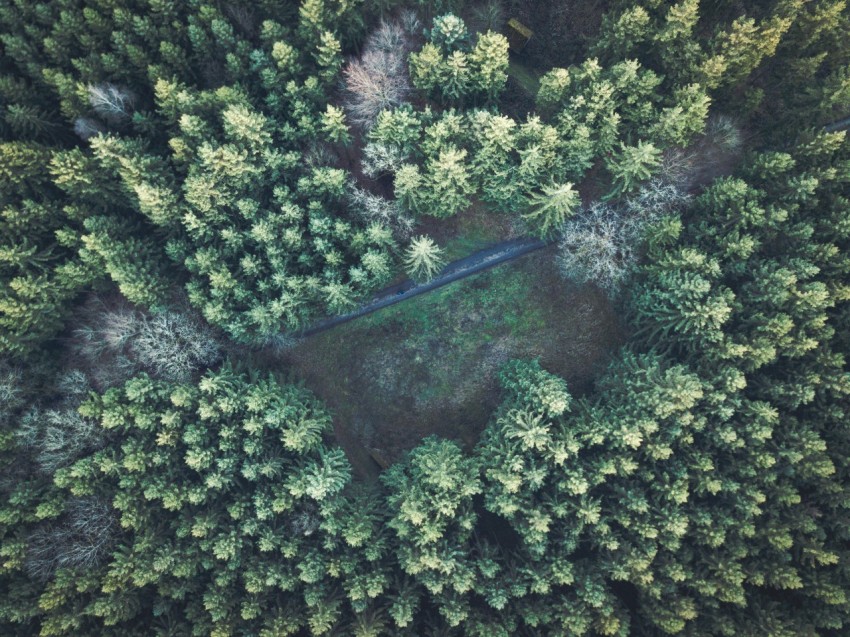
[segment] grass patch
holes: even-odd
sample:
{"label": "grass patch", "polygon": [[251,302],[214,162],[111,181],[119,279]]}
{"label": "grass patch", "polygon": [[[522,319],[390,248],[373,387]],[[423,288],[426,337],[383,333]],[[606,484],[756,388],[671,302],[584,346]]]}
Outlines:
{"label": "grass patch", "polygon": [[508,73],[509,77],[513,78],[526,93],[535,99],[539,89],[540,83],[538,74],[532,69],[516,60],[514,57],[509,60]]}
{"label": "grass patch", "polygon": [[497,375],[502,364],[513,358],[539,358],[544,367],[566,378],[574,395],[587,391],[612,350],[622,345],[625,336],[614,309],[602,293],[591,287],[570,287],[556,273],[550,249],[463,280],[308,339],[286,353],[283,362],[332,408],[338,437],[343,444],[357,441],[384,467],[396,461],[426,435],[435,434],[473,446],[499,399]]}

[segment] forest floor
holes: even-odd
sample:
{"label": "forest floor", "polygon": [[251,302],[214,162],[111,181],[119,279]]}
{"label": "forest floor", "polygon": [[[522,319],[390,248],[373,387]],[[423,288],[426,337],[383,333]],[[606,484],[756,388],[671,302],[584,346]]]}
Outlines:
{"label": "forest floor", "polygon": [[[430,433],[457,440],[466,447],[473,446],[499,400],[498,372],[502,364],[513,358],[539,358],[544,368],[566,379],[574,396],[586,393],[614,350],[625,341],[625,331],[617,312],[602,292],[592,287],[568,285],[556,271],[551,247],[500,266],[306,339],[281,355],[282,362],[333,410],[336,438],[345,447],[360,478],[374,477],[378,466],[389,466]],[[377,463],[370,466],[362,456],[363,446]]]}

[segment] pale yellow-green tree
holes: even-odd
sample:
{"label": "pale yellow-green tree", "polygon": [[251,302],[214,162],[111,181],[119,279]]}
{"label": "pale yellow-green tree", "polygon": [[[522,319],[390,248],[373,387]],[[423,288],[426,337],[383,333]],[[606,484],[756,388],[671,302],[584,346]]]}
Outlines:
{"label": "pale yellow-green tree", "polygon": [[568,182],[561,184],[553,182],[542,187],[540,192],[535,194],[530,198],[531,210],[523,216],[532,228],[534,233],[542,237],[547,236],[558,230],[568,219],[574,215],[581,202],[578,191],[574,189],[573,184]]}
{"label": "pale yellow-green tree", "polygon": [[406,251],[404,263],[408,274],[417,281],[426,281],[431,279],[440,271],[444,264],[443,251],[431,238],[425,235],[420,235],[412,240]]}

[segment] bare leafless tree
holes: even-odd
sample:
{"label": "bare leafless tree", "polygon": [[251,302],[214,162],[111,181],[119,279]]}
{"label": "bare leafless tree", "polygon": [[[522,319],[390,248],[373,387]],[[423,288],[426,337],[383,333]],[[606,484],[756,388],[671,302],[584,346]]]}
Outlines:
{"label": "bare leafless tree", "polygon": [[129,343],[137,336],[140,325],[140,313],[124,301],[107,301],[101,297],[92,295],[81,309],[69,348],[68,368],[76,368],[81,370],[98,391],[121,384],[140,371],[139,365],[128,356]]}
{"label": "bare leafless tree", "polygon": [[209,367],[222,357],[221,345],[210,328],[196,317],[186,312],[165,311],[151,316],[142,316],[138,333],[130,345],[130,351],[140,365],[149,370],[156,376],[173,381],[187,381],[196,370]]}
{"label": "bare leafless tree", "polygon": [[730,153],[739,153],[743,144],[743,137],[740,126],[730,117],[725,115],[717,115],[709,118],[706,127],[705,135],[709,142],[713,144],[723,151]]}
{"label": "bare leafless tree", "polygon": [[249,4],[235,3],[230,2],[224,5],[223,9],[225,14],[229,17],[234,25],[249,39],[253,39],[257,33],[257,19],[254,11]]}
{"label": "bare leafless tree", "polygon": [[406,51],[409,45],[409,37],[407,32],[399,22],[391,21],[382,21],[378,28],[373,31],[367,39],[364,49],[372,51],[383,51],[389,53],[400,54]]}
{"label": "bare leafless tree", "polygon": [[471,32],[476,33],[485,33],[489,31],[500,32],[504,26],[505,20],[504,9],[500,0],[485,0],[470,10],[470,16],[467,23]]}
{"label": "bare leafless tree", "polygon": [[288,333],[281,332],[265,337],[259,344],[262,350],[271,352],[276,355],[289,351],[299,346],[303,339],[294,333]]}
{"label": "bare leafless tree", "polygon": [[563,230],[557,258],[561,272],[567,278],[583,282],[592,282],[613,296],[617,292],[634,267],[647,225],[679,209],[690,200],[690,196],[668,181],[661,179],[653,179],[643,185],[628,198],[616,204],[612,203],[595,202],[578,215],[566,223]]}
{"label": "bare leafless tree", "polygon": [[558,263],[564,277],[582,282],[592,282],[613,296],[628,275],[636,261],[636,244],[638,236],[638,222],[622,216],[612,205],[596,202],[582,214],[568,222],[564,227],[558,253]]}
{"label": "bare leafless tree", "polygon": [[396,145],[377,142],[370,142],[364,146],[361,162],[361,169],[366,176],[372,179],[376,179],[382,176],[394,174],[408,159],[408,154]]}
{"label": "bare leafless tree", "polygon": [[389,228],[392,232],[395,239],[401,241],[409,239],[415,225],[414,219],[403,212],[396,201],[383,198],[351,184],[347,192],[347,202],[351,210],[367,222],[376,222]]}
{"label": "bare leafless tree", "polygon": [[106,132],[106,127],[99,121],[90,117],[79,117],[75,119],[73,129],[75,134],[85,141],[86,141],[102,133]]}
{"label": "bare leafless tree", "polygon": [[686,148],[673,147],[664,151],[659,174],[662,179],[682,191],[693,190],[709,183],[718,177],[731,174],[741,154],[743,142],[743,134],[740,128],[731,117],[716,114],[708,119],[705,133]]}
{"label": "bare leafless tree", "polygon": [[353,123],[364,128],[370,128],[381,111],[401,105],[406,99],[410,91],[410,85],[403,59],[399,54],[382,51],[366,51],[360,59],[350,61],[343,71],[346,95],[344,107]]}
{"label": "bare leafless tree", "polygon": [[89,321],[79,326],[74,332],[78,347],[85,356],[94,359],[106,352],[121,352],[138,333],[140,325],[139,312],[127,305],[121,304],[114,307],[108,307],[98,296],[89,301],[87,314]]}
{"label": "bare leafless tree", "polygon": [[692,198],[689,194],[672,183],[663,179],[655,178],[644,184],[634,193],[623,202],[623,213],[634,219],[640,219],[646,222],[653,220],[679,209],[686,204]]}
{"label": "bare leafless tree", "polygon": [[345,96],[343,105],[351,122],[365,129],[370,128],[381,111],[401,105],[407,98],[411,89],[407,69],[406,58],[410,44],[408,34],[400,24],[395,22],[382,22],[378,29],[369,36],[360,59],[351,59],[343,71]]}
{"label": "bare leafless tree", "polygon": [[658,173],[661,179],[666,183],[681,191],[687,191],[693,184],[695,175],[698,171],[699,154],[691,148],[672,147],[665,150],[662,155],[661,165]]}
{"label": "bare leafless tree", "polygon": [[180,303],[172,309],[155,314],[143,313],[122,301],[108,302],[94,296],[85,305],[79,325],[75,331],[71,349],[76,356],[72,364],[80,366],[98,389],[120,384],[138,372],[145,371],[157,377],[174,381],[187,381],[192,374],[217,362],[222,357],[222,345],[215,333],[193,310]]}
{"label": "bare leafless tree", "polygon": [[4,360],[0,360],[0,426],[4,426],[8,424],[14,411],[23,405],[23,397],[22,372],[20,368],[11,364]]}
{"label": "bare leafless tree", "polygon": [[78,407],[91,388],[86,378],[77,369],[60,375],[56,384],[57,392],[63,397],[48,408],[34,405],[19,418],[16,433],[19,444],[28,449],[39,469],[46,475],[52,475],[60,468],[68,466],[85,453],[100,447],[104,440],[103,429],[94,421],[79,414]]}
{"label": "bare leafless tree", "polygon": [[411,37],[418,36],[422,34],[422,24],[417,13],[410,9],[405,9],[400,12],[398,21],[403,30]]}
{"label": "bare leafless tree", "polygon": [[87,89],[91,106],[97,114],[109,123],[116,124],[122,124],[128,122],[132,117],[134,111],[136,98],[132,91],[109,82],[88,85]]}
{"label": "bare leafless tree", "polygon": [[96,567],[107,556],[112,545],[117,531],[117,525],[114,511],[108,503],[94,497],[74,498],[67,504],[64,519],[58,523],[38,527],[28,538],[25,568],[30,577],[40,581],[48,581],[59,567],[86,570]]}

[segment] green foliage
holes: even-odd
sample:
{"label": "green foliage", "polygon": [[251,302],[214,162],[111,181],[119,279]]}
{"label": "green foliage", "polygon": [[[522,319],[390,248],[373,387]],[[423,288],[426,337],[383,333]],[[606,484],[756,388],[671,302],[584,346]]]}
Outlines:
{"label": "green foliage", "polygon": [[[387,273],[368,266],[369,255],[386,247],[341,218],[333,221],[329,215],[343,199],[345,176],[341,170],[305,166],[298,171],[300,153],[280,150],[306,132],[293,136],[296,128],[281,128],[252,106],[243,92],[230,90],[200,93],[161,81],[157,86],[161,112],[171,118],[180,133],[171,139],[171,161],[183,165],[182,190],[148,168],[166,166],[166,160],[112,138],[100,138],[93,146],[104,164],[117,170],[138,209],[159,225],[181,224],[167,247],[170,256],[192,274],[187,287],[190,299],[212,324],[225,328],[234,339],[245,341],[263,339],[283,329],[296,329],[321,310],[336,312],[349,305],[355,297],[385,281]],[[324,113],[305,111],[300,123],[341,143],[349,139],[341,111],[329,107]]]}
{"label": "green foliage", "polygon": [[691,84],[677,90],[674,94],[674,105],[662,109],[651,133],[652,139],[664,144],[680,146],[686,146],[698,134],[703,132],[709,109],[710,99],[699,85]]}
{"label": "green foliage", "polygon": [[412,53],[410,57],[410,75],[414,86],[446,104],[462,105],[472,101],[483,101],[494,102],[504,87],[507,80],[508,56],[508,40],[500,33],[488,32],[477,37],[474,46],[470,46],[468,35],[463,21],[456,16],[448,14],[434,19],[434,25],[430,32],[430,39],[420,51]]}
{"label": "green foliage", "polygon": [[[799,15],[804,4],[795,0],[781,0],[745,10],[745,15],[731,10],[727,13],[699,5],[696,0],[684,0],[668,6],[656,3],[624,4],[604,17],[601,34],[592,47],[593,53],[614,60],[636,58],[665,74],[671,82],[670,89],[698,81],[714,89],[722,84],[735,84],[750,75],[765,59],[773,56],[781,39]],[[714,32],[707,38],[699,36],[697,26],[699,20],[710,15],[716,22]]]}
{"label": "green foliage", "polygon": [[[10,34],[4,35],[21,74],[46,96],[45,107],[55,101],[81,137],[90,142],[98,162],[79,150],[60,153],[54,162],[55,182],[70,200],[68,207],[49,187],[21,195],[27,199],[57,199],[56,208],[72,221],[66,229],[58,219],[48,233],[60,232],[62,249],[41,254],[57,266],[78,248],[83,250],[86,269],[69,263],[64,284],[39,277],[45,303],[35,311],[23,274],[13,313],[22,319],[29,312],[43,316],[44,328],[28,330],[37,341],[58,328],[63,306],[96,273],[106,272],[134,302],[156,306],[175,277],[163,275],[162,245],[188,276],[191,299],[211,321],[242,341],[263,339],[283,328],[296,329],[308,318],[337,306],[321,292],[325,283],[336,279],[351,287],[356,297],[386,278],[359,274],[370,271],[358,258],[379,249],[361,229],[346,221],[328,226],[323,220],[342,198],[341,176],[300,162],[303,141],[322,135],[334,143],[347,143],[349,135],[341,112],[323,103],[323,88],[332,84],[342,64],[342,45],[357,31],[357,1],[304,2],[299,11],[268,15],[269,8],[193,6],[147,9],[129,5],[114,12],[60,1],[38,13],[3,7]],[[53,126],[24,99],[23,85],[10,84],[4,94],[16,100],[10,129],[28,137],[54,139]],[[284,249],[268,251],[266,240],[273,235],[284,237]],[[27,22],[37,25],[24,36],[10,36]],[[26,171],[16,170],[15,187],[24,188]],[[161,232],[155,246],[149,244],[153,225]],[[15,251],[34,249],[15,240]],[[88,217],[85,237],[80,223]],[[321,269],[321,282],[312,278]],[[215,262],[214,272],[204,264]]]}
{"label": "green foliage", "polygon": [[502,34],[491,32],[487,32],[478,37],[469,57],[473,69],[475,69],[473,79],[477,90],[486,95],[491,102],[495,102],[499,94],[503,89],[507,80],[508,56],[508,41]]}
{"label": "green foliage", "polygon": [[466,26],[462,19],[452,14],[446,14],[434,18],[432,27],[428,35],[432,43],[444,51],[449,52],[459,49],[468,43],[469,35]]}
{"label": "green foliage", "polygon": [[82,236],[82,245],[79,252],[82,260],[109,274],[121,292],[129,301],[150,308],[162,308],[171,282],[163,267],[164,260],[162,250],[148,237],[136,238],[133,226],[114,217],[99,216],[86,219],[84,226],[87,234]]}
{"label": "green foliage", "polygon": [[[543,69],[534,114],[512,93],[499,103],[508,79],[508,41],[500,33],[468,31],[459,2],[415,3],[433,23],[422,43],[418,19],[393,1],[323,0],[204,3],[65,0],[0,2],[0,355],[0,406],[0,633],[14,635],[475,635],[838,635],[850,623],[848,443],[850,316],[850,159],[844,133],[816,131],[847,116],[850,15],[844,0],[609,2],[597,34],[559,56],[566,68]],[[504,396],[473,452],[430,436],[372,485],[354,484],[344,451],[331,445],[331,417],[306,390],[225,366],[191,381],[219,359],[218,344],[198,344],[208,332],[167,311],[155,315],[130,307],[103,316],[106,327],[66,324],[83,291],[111,283],[128,303],[162,310],[180,284],[205,318],[240,343],[269,343],[323,314],[345,312],[394,276],[395,240],[413,235],[413,214],[437,223],[474,205],[523,216],[538,236],[563,235],[559,262],[570,277],[613,290],[635,272],[624,302],[633,337],[589,392],[571,397],[565,382],[535,362],[509,362],[499,375]],[[496,308],[510,335],[545,332],[547,313],[511,308],[524,279],[515,276],[485,291],[475,310]],[[440,247],[418,235],[401,258],[413,277],[429,279],[443,264]],[[421,337],[469,348],[465,327],[417,316]],[[673,187],[678,171],[692,172],[693,205]],[[744,139],[755,149],[734,175],[731,165]],[[624,200],[579,208],[579,193]],[[393,11],[399,21],[373,29],[370,21]],[[342,105],[333,104],[341,72],[347,81]],[[63,368],[72,362],[90,368],[91,377]],[[510,357],[493,346],[493,366]],[[344,55],[363,53],[342,71]]]}
{"label": "green foliage", "polygon": [[573,69],[554,69],[542,77],[538,98],[538,107],[551,116],[562,141],[563,161],[570,177],[579,180],[597,158],[605,156],[612,151],[618,141],[628,133],[649,134],[649,127],[658,119],[655,103],[658,99],[656,89],[661,80],[658,76],[635,61],[626,61],[605,69],[596,60],[592,59]]}
{"label": "green foliage", "polygon": [[435,276],[440,270],[444,264],[441,248],[435,244],[431,238],[423,235],[414,238],[406,250],[405,259],[405,265],[409,275],[416,280],[428,281]]}
{"label": "green foliage", "polygon": [[636,146],[621,145],[619,152],[613,157],[606,161],[606,165],[612,176],[613,187],[606,198],[612,198],[624,193],[630,192],[636,189],[640,183],[649,179],[655,170],[659,168],[661,163],[660,150],[650,143],[639,141]]}
{"label": "green foliage", "polygon": [[448,217],[468,207],[470,203],[469,197],[474,191],[474,186],[466,164],[467,151],[451,145],[441,149],[435,154],[428,157],[422,171],[418,166],[409,164],[402,166],[396,174],[395,185],[397,197],[410,211],[437,217]]}
{"label": "green foliage", "polygon": [[60,329],[70,303],[102,270],[80,261],[75,253],[80,245],[80,217],[84,212],[66,208],[62,193],[53,186],[49,169],[52,153],[47,147],[19,142],[0,144],[0,270],[0,352],[19,356],[28,354]]}
{"label": "green foliage", "polygon": [[541,192],[534,195],[530,200],[533,210],[523,216],[534,228],[535,234],[544,237],[557,232],[560,228],[576,211],[580,203],[579,193],[573,189],[572,183],[557,184],[553,183],[542,187]]}
{"label": "green foliage", "polygon": [[450,625],[457,625],[466,615],[466,610],[451,603],[456,595],[466,593],[471,587],[475,578],[474,566],[467,557],[466,544],[471,537],[475,524],[476,517],[472,507],[472,497],[481,491],[477,461],[464,457],[456,443],[429,438],[412,452],[404,463],[395,465],[381,477],[389,491],[387,498],[390,514],[388,524],[395,532],[398,539],[398,557],[401,569],[423,585],[432,594],[441,595],[445,605],[440,609]]}
{"label": "green foliage", "polygon": [[[348,587],[354,603],[357,577],[364,577],[363,566],[348,561],[333,567],[317,550],[339,543],[340,559],[345,554],[344,545],[359,546],[372,536],[364,519],[349,527],[357,519],[344,512],[340,494],[350,478],[350,469],[341,450],[324,447],[322,437],[330,426],[330,418],[307,392],[271,379],[248,378],[226,366],[220,372],[207,374],[198,385],[162,383],[142,375],[82,406],[83,416],[97,421],[104,430],[120,432],[122,444],[78,461],[70,470],[57,474],[57,482],[76,492],[96,493],[113,503],[125,532],[124,548],[115,553],[101,573],[105,622],[129,622],[140,616],[138,603],[122,611],[108,597],[111,591],[123,591],[133,597],[140,586],[150,586],[159,604],[179,604],[198,626],[215,632],[245,621],[269,628],[271,619],[248,610],[274,600],[277,591],[300,591],[306,596],[322,582],[336,581]],[[373,571],[368,589],[370,597],[383,590],[382,573]],[[149,535],[152,521],[156,520],[159,541],[151,544]],[[232,597],[235,589],[249,592],[241,601]],[[270,572],[264,563],[273,554],[276,565]],[[371,552],[375,560],[382,553],[375,545]],[[174,598],[177,589],[188,593]]]}
{"label": "green foliage", "polygon": [[571,401],[565,382],[542,369],[538,361],[527,362],[523,361],[511,361],[501,370],[500,379],[503,388],[507,391],[525,406],[538,413],[555,417],[560,416],[569,410]]}

